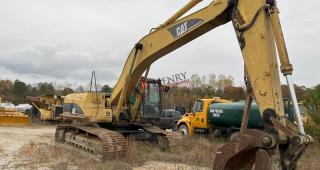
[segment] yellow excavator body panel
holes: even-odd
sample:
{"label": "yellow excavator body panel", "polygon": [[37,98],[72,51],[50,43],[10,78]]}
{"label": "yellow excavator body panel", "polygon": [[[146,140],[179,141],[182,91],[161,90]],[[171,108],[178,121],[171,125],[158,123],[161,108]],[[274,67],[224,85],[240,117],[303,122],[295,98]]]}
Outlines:
{"label": "yellow excavator body panel", "polygon": [[53,120],[52,112],[50,110],[40,109],[39,108],[40,116],[40,120],[46,121],[47,120]]}
{"label": "yellow excavator body panel", "polygon": [[89,92],[84,92],[82,93],[73,93],[66,96],[65,95],[64,102],[64,113],[60,116],[62,116],[66,118],[85,119],[90,121],[88,122],[99,123],[111,123],[112,121],[112,113],[111,109],[107,109],[105,105],[106,101],[106,98],[104,93]]}

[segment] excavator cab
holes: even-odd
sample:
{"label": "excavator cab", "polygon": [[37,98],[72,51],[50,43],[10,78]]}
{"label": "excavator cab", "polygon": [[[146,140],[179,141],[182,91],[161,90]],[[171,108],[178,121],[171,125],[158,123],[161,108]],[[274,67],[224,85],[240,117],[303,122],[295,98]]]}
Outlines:
{"label": "excavator cab", "polygon": [[161,85],[161,81],[159,80],[149,80],[146,88],[144,89],[143,98],[140,109],[142,118],[146,119],[151,118],[159,118],[161,115],[163,109],[162,108],[161,96],[162,92]]}
{"label": "excavator cab", "polygon": [[[135,113],[137,112],[139,119],[139,123],[145,123],[155,125],[165,129],[171,127],[168,127],[164,125],[162,125],[161,121],[164,110],[163,109],[163,105],[162,98],[164,90],[160,79],[149,79],[141,78],[135,87],[135,88],[131,94],[130,99],[131,109],[131,113]],[[136,105],[141,104],[138,106]]]}
{"label": "excavator cab", "polygon": [[[180,112],[168,110],[164,110],[164,95],[168,90],[168,86],[163,86],[160,79],[149,79],[151,78],[146,79],[142,77],[137,84],[131,94],[130,99],[131,111],[131,115],[137,112],[139,119],[136,121],[143,124],[151,124],[158,127],[162,129],[172,129],[180,117]],[[136,110],[138,104],[140,104],[138,110]]]}

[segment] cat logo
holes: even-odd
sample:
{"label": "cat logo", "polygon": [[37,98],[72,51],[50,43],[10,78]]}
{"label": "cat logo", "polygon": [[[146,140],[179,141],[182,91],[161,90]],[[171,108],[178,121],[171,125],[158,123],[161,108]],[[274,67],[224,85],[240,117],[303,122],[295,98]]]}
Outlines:
{"label": "cat logo", "polygon": [[188,30],[187,23],[188,22],[184,22],[184,23],[177,27],[176,29],[176,33],[177,37],[178,37],[184,33]]}
{"label": "cat logo", "polygon": [[179,37],[195,27],[196,26],[202,23],[204,21],[200,19],[191,19],[186,21],[185,21],[170,28],[168,30],[172,35],[175,39]]}

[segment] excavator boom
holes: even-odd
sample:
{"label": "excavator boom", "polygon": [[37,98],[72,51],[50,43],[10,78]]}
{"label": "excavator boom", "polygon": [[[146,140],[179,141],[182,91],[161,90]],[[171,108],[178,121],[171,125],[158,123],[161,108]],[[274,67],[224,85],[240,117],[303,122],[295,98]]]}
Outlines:
{"label": "excavator boom", "polygon": [[[222,25],[230,21],[230,17],[228,11],[229,4],[227,0],[219,0],[212,3],[206,7],[190,15],[176,21],[166,25],[161,25],[160,29],[156,29],[152,32],[144,37],[138,42],[142,47],[137,55],[134,63],[132,62],[135,56],[136,50],[138,48],[133,48],[128,57],[126,61],[119,79],[117,83],[114,87],[110,100],[111,104],[117,104],[119,100],[121,92],[123,89],[128,74],[131,66],[132,65],[131,81],[129,83],[129,89],[132,89],[139,79],[145,70],[150,67],[151,64],[160,58],[169,53],[200,36],[220,25]],[[130,95],[127,93],[127,97]]]}

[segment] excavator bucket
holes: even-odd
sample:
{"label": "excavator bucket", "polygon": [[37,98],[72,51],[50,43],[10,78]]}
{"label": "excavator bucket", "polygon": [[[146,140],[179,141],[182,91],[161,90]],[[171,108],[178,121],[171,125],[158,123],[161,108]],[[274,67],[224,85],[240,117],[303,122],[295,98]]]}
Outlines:
{"label": "excavator bucket", "polygon": [[30,125],[30,121],[28,116],[24,115],[23,113],[12,110],[0,110],[0,126],[28,126]]}

